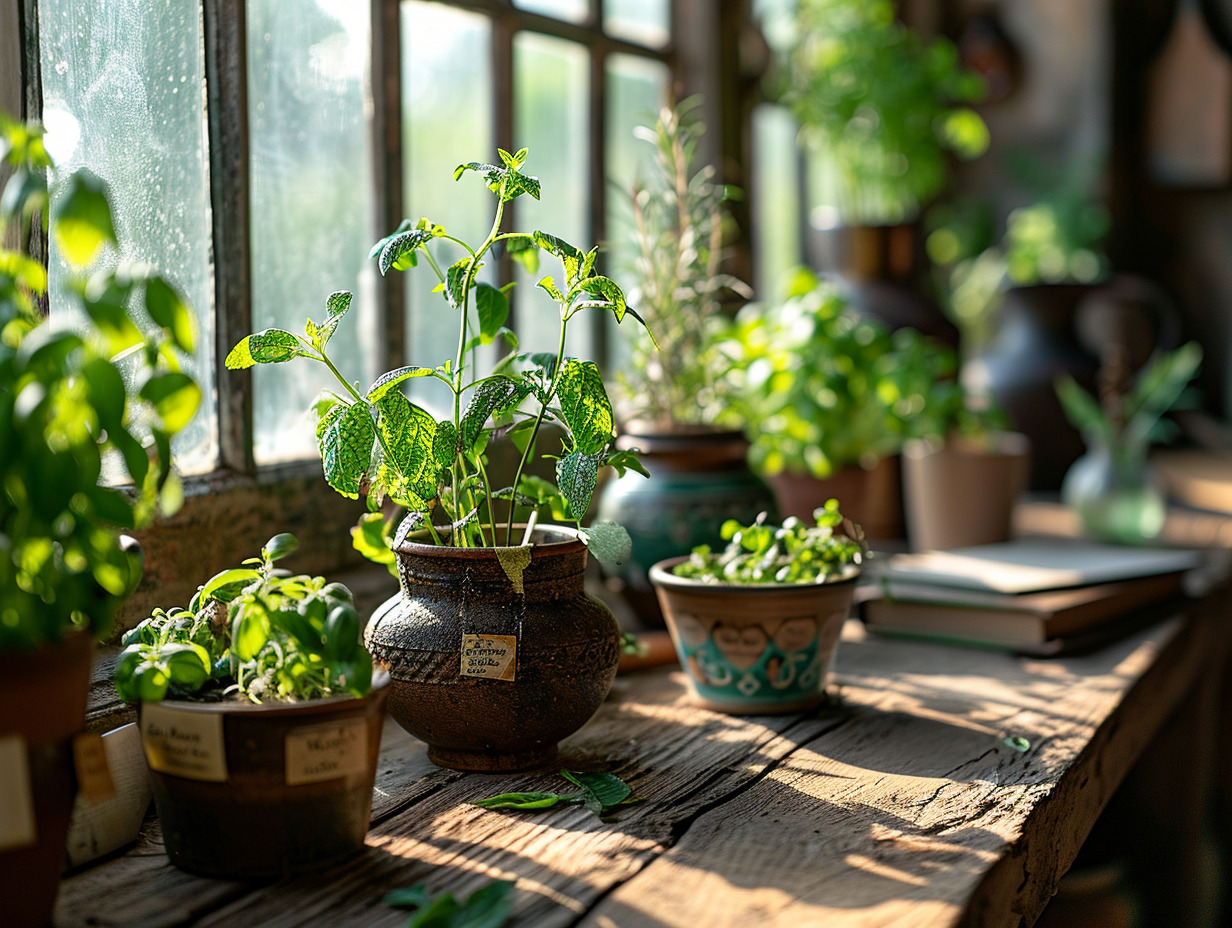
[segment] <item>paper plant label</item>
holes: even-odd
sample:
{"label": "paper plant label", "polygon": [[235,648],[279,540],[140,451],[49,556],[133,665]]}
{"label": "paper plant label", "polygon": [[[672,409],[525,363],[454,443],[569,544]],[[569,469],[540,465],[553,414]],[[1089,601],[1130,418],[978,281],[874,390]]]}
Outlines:
{"label": "paper plant label", "polygon": [[73,742],[74,761],[80,795],[88,801],[99,801],[112,798],[116,794],[116,790],[103,741],[102,735],[96,733],[84,732],[75,736]]}
{"label": "paper plant label", "polygon": [[141,713],[141,733],[148,765],[152,770],[189,779],[214,782],[224,782],[228,779],[223,732],[223,718],[221,714],[177,711],[156,703],[145,703]]}
{"label": "paper plant label", "polygon": [[28,846],[36,842],[37,834],[25,740],[19,736],[0,737],[0,798],[0,851]]}
{"label": "paper plant label", "polygon": [[363,774],[367,771],[368,742],[366,721],[362,718],[353,718],[339,722],[301,727],[288,732],[285,738],[286,783],[292,786]]}
{"label": "paper plant label", "polygon": [[516,678],[516,665],[517,637],[509,635],[464,634],[462,638],[460,672],[462,676],[478,677],[513,682]]}

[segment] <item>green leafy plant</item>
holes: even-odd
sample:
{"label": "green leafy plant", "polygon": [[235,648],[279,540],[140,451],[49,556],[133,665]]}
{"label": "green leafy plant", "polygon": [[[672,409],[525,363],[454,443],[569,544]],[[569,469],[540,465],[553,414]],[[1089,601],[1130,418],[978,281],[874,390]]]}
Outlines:
{"label": "green leafy plant", "polygon": [[1057,380],[1056,389],[1064,410],[1071,423],[1083,433],[1089,443],[1098,442],[1112,448],[1144,449],[1152,443],[1169,439],[1177,427],[1163,416],[1181,401],[1201,362],[1202,350],[1196,342],[1189,342],[1171,351],[1159,355],[1130,380],[1123,368],[1105,363],[1101,372],[1100,395],[1096,399],[1068,375]]}
{"label": "green leafy plant", "polygon": [[722,525],[722,537],[729,543],[723,552],[716,554],[706,544],[695,548],[688,559],[672,568],[675,575],[708,583],[761,584],[810,584],[823,583],[851,576],[868,553],[860,528],[842,516],[836,499],[831,499],[814,512],[815,525],[810,525],[795,517],[787,517],[781,526],[766,525],[767,515],[763,512],[754,523],[746,526],[730,519]]}
{"label": "green leafy plant", "polygon": [[[371,249],[382,274],[426,264],[439,281],[438,291],[459,323],[456,355],[436,366],[407,365],[382,374],[363,392],[342,374],[328,350],[329,340],[349,310],[351,293],[339,292],[329,295],[324,322],[308,321],[303,336],[273,328],[245,337],[226,357],[226,367],[235,369],[302,358],[320,363],[332,373],[342,390],[323,394],[316,405],[317,431],[325,478],[336,491],[353,499],[363,494],[375,513],[386,499],[410,511],[399,530],[421,528],[437,542],[461,546],[517,544],[512,534],[514,504],[549,507],[580,527],[602,467],[641,469],[634,454],[613,449],[615,417],[597,364],[565,356],[568,323],[585,309],[611,312],[618,322],[633,314],[619,285],[596,271],[597,248],[584,252],[548,232],[501,232],[506,205],[524,194],[539,199],[540,182],[523,171],[527,150],[513,154],[500,150],[501,164],[466,163],[454,170],[455,181],[468,172],[478,173],[496,197],[495,215],[486,238],[473,247],[430,219],[407,220]],[[520,352],[518,336],[505,325],[510,314],[506,290],[478,280],[478,274],[500,248],[535,274],[543,251],[560,260],[564,277],[541,276],[536,286],[556,303],[560,321],[555,352]],[[556,481],[545,495],[543,484],[524,483],[544,423],[559,425],[564,449],[555,462]],[[484,451],[497,436],[508,436],[521,454],[510,486],[493,486]],[[442,421],[408,399],[401,389],[411,378],[427,378],[442,385],[452,413]],[[489,346],[506,351],[488,373],[479,370],[478,353]],[[582,535],[591,544],[624,532],[618,526],[593,526]],[[510,503],[507,524],[499,532],[495,501]],[[450,263],[433,252],[450,248],[461,255]]]}
{"label": "green leafy plant", "polygon": [[360,624],[351,593],[344,585],[305,575],[293,575],[275,568],[275,562],[293,553],[298,546],[294,535],[276,534],[263,546],[259,557],[245,560],[241,567],[221,571],[200,587],[186,608],[159,609],[123,637],[124,648],[115,667],[115,684],[122,699],[155,703],[166,697],[220,699],[234,696],[257,704],[267,700],[297,701],[333,695],[363,696],[370,690],[373,665],[369,654],[360,643]]}
{"label": "green leafy plant", "polygon": [[[110,625],[116,609],[141,578],[141,559],[119,534],[177,509],[183,494],[171,466],[171,438],[190,422],[200,402],[200,388],[181,365],[194,346],[194,318],[176,286],[144,266],[132,264],[87,272],[98,256],[117,244],[106,184],[85,170],[66,176],[56,171],[44,148],[41,127],[17,123],[0,114],[0,155],[13,172],[0,203],[5,232],[17,241],[18,248],[0,251],[0,649],[24,649],[59,640],[72,627],[101,632]],[[69,266],[68,291],[84,313],[85,323],[73,329],[47,321],[39,307],[47,292],[47,270],[29,252],[34,223],[43,222]]]}
{"label": "green leafy plant", "polygon": [[579,792],[565,793],[549,791],[504,793],[476,801],[474,805],[493,810],[536,811],[554,807],[559,804],[581,804],[601,818],[618,806],[638,802],[628,784],[613,774],[576,772],[562,769],[560,775],[579,788]]}
{"label": "green leafy plant", "polygon": [[944,38],[926,40],[899,20],[893,0],[800,0],[794,40],[780,57],[779,96],[800,122],[802,138],[817,155],[829,184],[831,200],[845,221],[887,225],[911,218],[918,208],[941,190],[948,176],[948,153],[965,158],[978,157],[987,147],[990,135],[981,117],[966,104],[980,100],[985,88],[977,75],[962,68],[954,45]]}
{"label": "green leafy plant", "polygon": [[655,146],[654,171],[635,180],[631,193],[634,256],[629,272],[631,301],[638,306],[647,327],[633,338],[628,368],[617,376],[629,417],[661,428],[709,423],[722,399],[724,380],[713,348],[714,334],[724,323],[720,303],[725,293],[752,295],[745,283],[719,272],[724,233],[723,203],[728,191],[715,180],[713,165],[694,168],[697,144],[705,129],[693,113],[702,101],[695,97],[661,109],[654,125],[638,127],[635,134]]}
{"label": "green leafy plant", "polygon": [[932,380],[917,374],[934,366],[936,346],[911,328],[891,333],[878,322],[857,315],[836,287],[804,269],[796,271],[787,289],[787,299],[780,305],[750,304],[740,311],[718,346],[730,363],[731,394],[729,415],[734,422],[743,424],[751,445],[749,460],[761,472],[772,475],[785,470],[825,478],[843,466],[872,466],[878,459],[898,452],[906,439],[914,437]]}
{"label": "green leafy plant", "polygon": [[411,910],[413,913],[404,928],[501,928],[510,917],[512,905],[509,896],[515,884],[510,881],[493,881],[471,893],[464,902],[459,902],[451,892],[433,896],[424,885],[419,884],[390,892],[384,898],[385,904],[394,908]]}

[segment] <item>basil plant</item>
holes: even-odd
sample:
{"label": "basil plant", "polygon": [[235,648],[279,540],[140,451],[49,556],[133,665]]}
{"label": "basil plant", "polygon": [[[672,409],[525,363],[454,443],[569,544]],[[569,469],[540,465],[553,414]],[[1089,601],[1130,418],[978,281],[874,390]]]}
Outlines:
{"label": "basil plant", "polygon": [[[539,180],[523,172],[527,149],[512,154],[500,149],[500,164],[469,162],[454,169],[455,182],[470,171],[482,177],[497,202],[489,233],[478,245],[469,244],[430,219],[407,220],[370,251],[382,274],[425,267],[438,279],[437,290],[458,322],[456,356],[432,366],[407,365],[384,373],[362,391],[342,374],[329,351],[330,339],[346,315],[353,295],[342,291],[329,295],[323,322],[308,321],[302,336],[275,327],[244,337],[225,358],[228,369],[305,358],[328,367],[341,389],[323,394],[316,404],[318,441],[326,480],[336,491],[353,499],[364,493],[371,515],[367,524],[380,524],[379,511],[386,499],[410,511],[397,533],[420,529],[436,543],[463,546],[517,546],[513,531],[515,507],[549,508],[554,519],[581,524],[603,467],[644,472],[633,453],[614,449],[614,414],[597,364],[565,355],[568,325],[583,310],[611,312],[618,322],[634,314],[618,284],[596,272],[597,247],[586,252],[550,234],[501,231],[506,205],[523,195],[540,196]],[[559,327],[555,352],[522,353],[517,335],[508,327],[508,289],[478,280],[481,269],[503,251],[536,275],[542,251],[560,261],[562,277],[542,276],[536,286],[558,306]],[[537,456],[537,439],[547,423],[554,423],[564,435],[553,482],[531,477],[528,467]],[[623,528],[607,523],[585,529],[582,537],[600,560],[623,560],[629,541]],[[453,414],[441,420],[409,399],[400,389],[414,377],[439,382]],[[508,485],[495,485],[485,452],[496,437],[511,439],[519,454]],[[479,351],[496,346],[504,352],[488,371],[479,369]],[[508,517],[499,521],[493,502],[507,503]]]}

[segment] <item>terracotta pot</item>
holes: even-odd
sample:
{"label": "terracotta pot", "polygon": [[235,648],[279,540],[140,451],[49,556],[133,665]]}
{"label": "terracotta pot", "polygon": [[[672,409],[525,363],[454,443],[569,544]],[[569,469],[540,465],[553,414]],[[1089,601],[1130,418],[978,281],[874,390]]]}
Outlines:
{"label": "terracotta pot", "polygon": [[44,646],[32,652],[0,652],[0,743],[5,749],[0,763],[17,765],[16,775],[25,783],[17,796],[7,792],[0,801],[29,815],[33,833],[18,837],[19,828],[0,835],[0,921],[15,928],[50,924],[66,852],[66,838],[77,786],[71,741],[84,727],[93,642],[84,632],[69,635],[62,643]]}
{"label": "terracotta pot", "polygon": [[811,520],[813,511],[831,498],[837,499],[842,513],[862,527],[868,539],[899,539],[904,535],[899,459],[895,456],[880,459],[870,471],[855,466],[838,469],[830,478],[821,479],[808,474],[798,474],[785,471],[767,478],[774,490],[781,516],[793,515],[804,520]]}
{"label": "terracotta pot", "polygon": [[614,574],[622,584],[622,592],[644,625],[662,628],[663,618],[648,575],[649,568],[659,560],[686,554],[699,545],[722,546],[720,527],[730,517],[748,525],[764,510],[775,516],[775,497],[769,486],[752,472],[747,463],[748,443],[739,431],[702,429],[673,431],[633,427],[619,438],[621,448],[639,448],[641,461],[651,475],[651,480],[632,472],[607,483],[600,494],[597,517],[624,525],[634,542],[630,561]]}
{"label": "terracotta pot", "polygon": [[1013,507],[1027,487],[1030,471],[1030,440],[1020,433],[1004,433],[990,438],[991,444],[953,439],[940,446],[921,441],[907,443],[902,458],[904,496],[910,545],[916,551],[954,548],[1005,541],[1010,537]]}
{"label": "terracotta pot", "polygon": [[385,705],[389,691],[389,676],[378,672],[371,692],[363,698],[335,697],[295,703],[238,704],[173,701],[141,705],[141,733],[166,850],[172,863],[188,872],[224,879],[272,878],[328,866],[361,852],[368,828]]}
{"label": "terracotta pot", "polygon": [[827,675],[843,624],[850,611],[858,570],[845,579],[822,584],[716,584],[678,577],[670,572],[684,557],[661,562],[652,567],[651,573],[681,665],[686,671],[693,700],[706,708],[737,714],[775,714],[812,708],[824,701]]}
{"label": "terracotta pot", "polygon": [[583,577],[588,552],[573,529],[554,526],[536,533],[518,591],[499,560],[501,548],[457,548],[406,541],[396,551],[402,592],[379,608],[366,629],[365,640],[375,660],[388,666],[392,679],[389,712],[409,732],[429,745],[429,757],[439,765],[456,769],[492,772],[542,768],[554,762],[557,742],[584,725],[610,691],[619,659],[619,630],[610,609],[584,592]]}

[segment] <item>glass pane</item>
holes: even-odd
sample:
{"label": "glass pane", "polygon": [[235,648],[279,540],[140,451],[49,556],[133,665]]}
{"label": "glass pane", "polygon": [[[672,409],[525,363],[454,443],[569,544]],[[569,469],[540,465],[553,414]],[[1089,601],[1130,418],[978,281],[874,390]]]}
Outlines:
{"label": "glass pane", "polygon": [[[122,259],[147,262],[175,281],[192,301],[199,323],[198,353],[190,367],[207,397],[212,396],[214,367],[212,241],[199,3],[194,0],[175,0],[155,6],[140,0],[47,0],[39,3],[44,109],[48,148],[62,169],[88,168],[110,184]],[[177,467],[184,473],[210,471],[216,462],[215,412],[206,402],[191,425],[175,441]],[[49,261],[52,315],[72,320],[72,301],[60,297],[67,267],[54,250]]]}
{"label": "glass pane", "polygon": [[653,47],[661,47],[667,44],[670,34],[670,0],[606,0],[604,8],[604,29],[609,35]]}
{"label": "glass pane", "polygon": [[[670,70],[661,62],[628,55],[611,55],[607,61],[606,161],[609,184],[607,189],[605,246],[601,259],[602,268],[627,289],[630,283],[627,271],[632,266],[636,249],[631,208],[632,185],[635,177],[653,165],[655,158],[654,143],[634,136],[638,126],[653,127],[658,109],[666,103],[670,77]],[[640,327],[632,320],[618,326],[609,314],[609,370],[616,371],[629,355],[629,340]]]}
{"label": "glass pane", "polygon": [[[451,175],[457,164],[498,160],[491,136],[492,115],[489,20],[481,15],[455,10],[437,2],[405,2],[402,7],[404,160],[406,216],[430,218],[474,246],[489,232],[496,200],[479,175],[469,172],[455,183]],[[408,363],[434,367],[456,356],[459,319],[440,294],[432,292],[439,281],[426,261],[406,272]],[[450,413],[449,393],[443,384],[426,378],[409,381],[408,395],[441,417]],[[434,247],[434,253],[450,263],[464,255]],[[480,276],[492,282],[493,261]]]}
{"label": "glass pane", "polygon": [[752,199],[755,267],[755,286],[758,298],[764,300],[777,299],[786,272],[801,261],[802,253],[800,237],[802,198],[797,143],[797,124],[788,111],[780,106],[765,104],[755,108],[752,121],[753,143],[753,195]]}
{"label": "glass pane", "polygon": [[576,23],[584,22],[588,14],[588,0],[514,0],[514,6],[529,11]]}
{"label": "glass pane", "polygon": [[[588,112],[588,57],[584,48],[571,42],[523,32],[515,38],[515,146],[529,148],[526,172],[539,178],[542,186],[541,201],[524,196],[516,201],[516,225],[519,230],[548,232],[584,250],[596,244],[590,241],[589,209],[590,153],[587,138]],[[555,303],[519,267],[514,295],[518,332],[523,350],[554,352],[558,344],[559,316]],[[590,358],[593,352],[591,321],[581,314],[570,321],[568,351],[574,356]],[[539,276],[552,275],[559,283],[563,273],[557,258],[545,254]]]}
{"label": "glass pane", "polygon": [[[369,3],[335,0],[289,4],[272,0],[252,0],[247,4],[252,205],[253,329],[277,326],[301,333],[307,316],[321,322],[329,293],[347,289],[356,295],[349,314],[330,343],[331,353],[346,378],[366,384],[375,376],[378,337],[373,297],[376,268],[366,257],[373,240],[374,219],[368,64],[370,60]],[[262,463],[316,455],[311,404],[322,388],[339,388],[322,365],[303,363],[260,366],[254,369],[255,456]]]}

